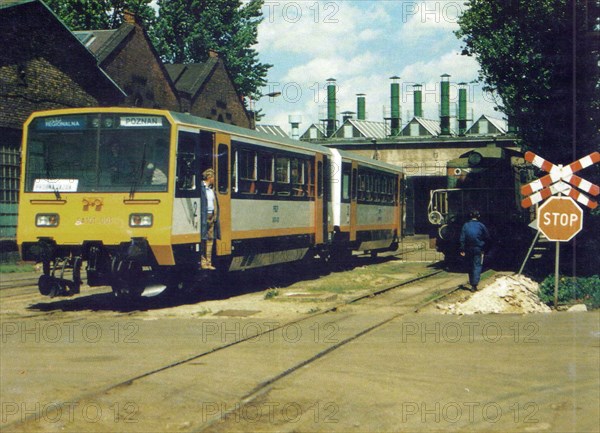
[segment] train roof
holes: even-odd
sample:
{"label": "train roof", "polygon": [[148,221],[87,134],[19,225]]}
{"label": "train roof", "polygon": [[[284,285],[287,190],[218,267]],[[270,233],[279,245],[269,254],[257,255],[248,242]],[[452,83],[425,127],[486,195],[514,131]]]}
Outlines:
{"label": "train roof", "polygon": [[169,114],[179,123],[198,126],[208,130],[220,131],[228,133],[235,136],[252,138],[276,144],[282,144],[291,147],[327,154],[331,153],[327,147],[316,144],[295,140],[286,137],[282,137],[250,129],[228,124],[213,120],[199,117],[184,113],[169,111]]}
{"label": "train roof", "polygon": [[[83,113],[108,112],[136,113],[152,115],[166,115],[170,117],[178,123],[184,125],[196,126],[209,131],[229,133],[234,136],[258,140],[263,142],[311,152],[316,152],[332,156],[332,148],[313,143],[296,140],[286,137],[282,137],[269,134],[196,116],[190,114],[158,109],[126,107],[83,107],[75,109],[61,109],[35,112],[29,117],[54,115],[58,113],[71,114]],[[384,169],[395,172],[402,172],[401,168],[395,165],[376,160],[370,159],[350,152],[339,150],[341,156],[346,159],[355,160],[363,164]]]}
{"label": "train roof", "polygon": [[[218,130],[242,137],[247,137],[296,148],[318,152],[331,155],[331,148],[318,144],[295,140],[290,138],[277,136],[233,125],[227,124],[213,120],[199,117],[184,113],[173,112],[169,112],[174,119],[178,122],[186,124],[190,124],[202,127],[206,129]],[[355,160],[364,164],[385,169],[396,172],[402,172],[401,168],[395,165],[380,161],[371,159],[346,151],[338,150],[340,154],[343,158]]]}
{"label": "train roof", "polygon": [[380,168],[386,169],[390,171],[401,173],[404,170],[400,167],[392,164],[377,160],[372,159],[350,152],[333,148],[330,148],[337,150],[344,159],[355,160],[365,165],[369,165]]}

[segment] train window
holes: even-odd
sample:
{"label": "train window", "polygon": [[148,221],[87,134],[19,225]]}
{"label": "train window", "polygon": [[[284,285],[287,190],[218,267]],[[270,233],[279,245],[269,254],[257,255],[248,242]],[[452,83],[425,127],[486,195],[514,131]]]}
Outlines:
{"label": "train window", "polygon": [[366,197],[366,182],[365,175],[363,174],[359,174],[358,177],[358,199],[363,201]]}
{"label": "train window", "polygon": [[342,201],[350,201],[351,175],[351,164],[343,163],[342,166]]}
{"label": "train window", "polygon": [[307,195],[310,197],[314,197],[314,177],[313,160],[310,160],[306,161],[306,177]]}
{"label": "train window", "polygon": [[238,153],[238,174],[240,179],[245,180],[257,180],[257,156],[256,152],[242,149]]}
{"label": "train window", "polygon": [[366,195],[365,199],[370,202],[373,198],[372,181],[372,176],[371,174],[367,174],[365,175],[366,185]]}
{"label": "train window", "polygon": [[290,159],[286,157],[277,156],[276,161],[276,181],[279,183],[290,183]]}
{"label": "train window", "polygon": [[357,169],[353,169],[352,172],[352,179],[351,196],[352,200],[356,200],[357,196],[358,186],[358,178]]}
{"label": "train window", "polygon": [[197,174],[195,152],[195,147],[197,138],[197,134],[186,132],[180,132],[178,138],[177,161],[177,175],[176,180],[177,192],[177,196],[180,196],[178,192],[187,191],[194,191],[197,187]]}
{"label": "train window", "polygon": [[274,159],[273,155],[265,153],[258,153],[258,174],[259,180],[263,181],[274,182],[274,177],[273,175],[274,171]]}
{"label": "train window", "polygon": [[305,187],[304,183],[305,175],[304,173],[305,163],[304,161],[294,158],[290,160],[291,172],[291,180],[294,196],[305,196]]}
{"label": "train window", "polygon": [[270,195],[274,194],[273,188],[274,176],[274,155],[269,153],[259,152],[257,155],[257,174],[259,181],[259,186],[261,194]]}
{"label": "train window", "polygon": [[225,144],[219,144],[218,149],[217,163],[218,171],[217,175],[218,189],[218,193],[224,194],[228,192],[229,186],[229,147]]}
{"label": "train window", "polygon": [[241,149],[235,152],[234,177],[235,181],[234,188],[235,190],[245,194],[253,194],[257,193],[256,183],[257,177],[257,152],[245,149]]}

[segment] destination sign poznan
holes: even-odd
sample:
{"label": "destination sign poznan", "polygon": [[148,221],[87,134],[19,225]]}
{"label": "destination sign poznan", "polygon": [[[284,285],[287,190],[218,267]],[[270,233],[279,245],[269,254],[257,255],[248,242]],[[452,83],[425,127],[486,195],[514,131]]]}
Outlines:
{"label": "destination sign poznan", "polygon": [[162,117],[152,116],[124,116],[120,118],[120,127],[163,127]]}

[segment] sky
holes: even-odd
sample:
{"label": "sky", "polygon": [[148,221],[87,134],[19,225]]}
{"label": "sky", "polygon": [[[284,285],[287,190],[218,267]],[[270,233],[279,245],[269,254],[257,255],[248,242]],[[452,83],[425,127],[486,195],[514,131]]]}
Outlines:
{"label": "sky", "polygon": [[264,96],[253,104],[265,115],[259,123],[280,125],[288,134],[291,129],[287,118],[291,114],[302,116],[300,133],[326,116],[326,87],[328,78],[336,78],[338,120],[342,111],[357,111],[356,94],[366,93],[366,116],[368,120],[382,121],[390,112],[390,77],[399,76],[401,95],[400,100],[403,126],[413,117],[413,84],[422,84],[424,117],[430,119],[439,119],[440,79],[441,74],[450,74],[451,116],[455,115],[458,98],[458,83],[466,81],[468,92],[468,114],[476,119],[483,114],[502,119],[502,113],[495,111],[493,97],[483,92],[481,83],[474,83],[478,76],[479,66],[473,57],[461,56],[462,43],[453,33],[458,27],[457,20],[464,8],[464,0],[417,1],[381,0],[318,1],[314,0],[265,0],[263,11],[264,19],[259,28],[257,49],[261,63],[272,64],[263,93],[282,92],[278,97]]}

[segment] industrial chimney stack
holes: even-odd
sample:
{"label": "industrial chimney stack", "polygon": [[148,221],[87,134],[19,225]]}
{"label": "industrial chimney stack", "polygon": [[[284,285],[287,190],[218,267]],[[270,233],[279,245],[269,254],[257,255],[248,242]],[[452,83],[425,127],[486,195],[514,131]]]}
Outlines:
{"label": "industrial chimney stack", "polygon": [[422,85],[420,84],[414,84],[413,87],[414,112],[414,117],[423,117],[422,102]]}
{"label": "industrial chimney stack", "polygon": [[300,115],[288,115],[288,120],[291,125],[291,137],[292,139],[299,140],[300,135],[299,132],[299,125],[301,124],[302,120],[302,116]]}
{"label": "industrial chimney stack", "polygon": [[357,94],[357,119],[360,120],[366,120],[366,105],[365,94],[361,93],[362,94]]}
{"label": "industrial chimney stack", "polygon": [[400,109],[400,86],[399,81],[400,77],[396,76],[393,76],[389,78],[392,80],[391,87],[391,136],[395,136],[399,135],[400,131],[401,124]]}
{"label": "industrial chimney stack", "polygon": [[332,137],[335,131],[336,127],[336,81],[333,77],[327,80],[327,108],[326,131],[327,137]]}
{"label": "industrial chimney stack", "polygon": [[444,73],[441,77],[441,104],[440,117],[441,135],[450,135],[450,94],[450,85],[449,81],[450,75]]}
{"label": "industrial chimney stack", "polygon": [[462,81],[459,85],[459,95],[458,118],[458,133],[460,136],[464,136],[466,132],[467,128],[467,84]]}

